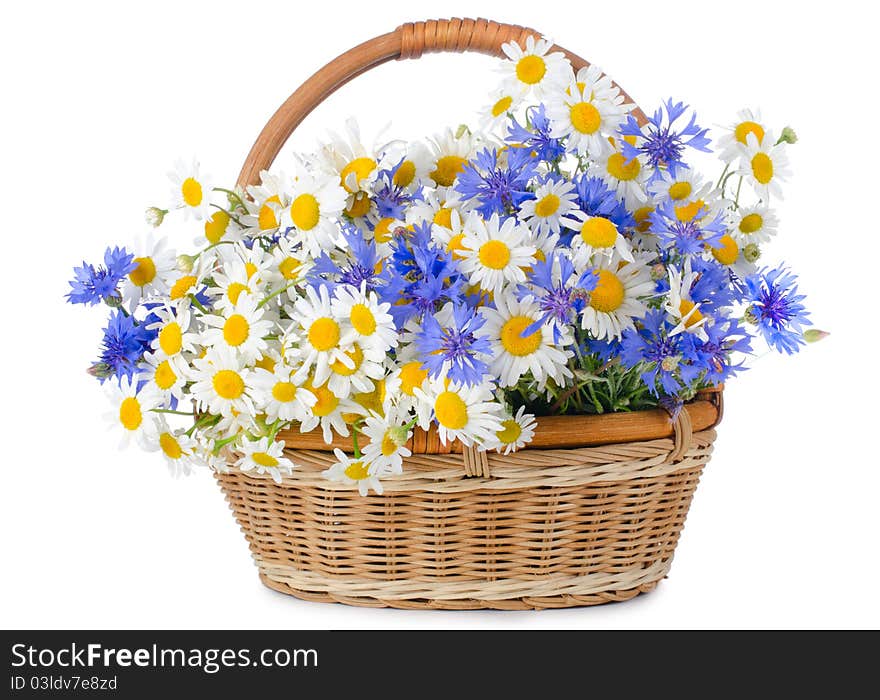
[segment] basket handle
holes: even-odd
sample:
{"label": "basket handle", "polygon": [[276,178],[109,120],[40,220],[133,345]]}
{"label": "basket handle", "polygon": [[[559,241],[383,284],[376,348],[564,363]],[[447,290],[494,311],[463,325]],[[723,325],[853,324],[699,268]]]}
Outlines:
{"label": "basket handle", "polygon": [[[419,58],[423,53],[472,51],[502,58],[501,45],[514,40],[522,45],[529,36],[540,38],[539,32],[516,25],[505,24],[483,19],[465,19],[453,18],[403,24],[393,31],[369,40],[340,55],[311,76],[281,105],[263,129],[247,157],[238,178],[238,185],[242,187],[258,183],[261,171],[268,169],[295,128],[327,97],[352,79],[374,67],[393,59],[401,60]],[[552,50],[564,53],[576,71],[588,65],[587,61],[559,46],[554,46]],[[637,107],[631,113],[641,125],[647,121],[643,111]],[[626,100],[632,102],[625,91],[621,90]]]}

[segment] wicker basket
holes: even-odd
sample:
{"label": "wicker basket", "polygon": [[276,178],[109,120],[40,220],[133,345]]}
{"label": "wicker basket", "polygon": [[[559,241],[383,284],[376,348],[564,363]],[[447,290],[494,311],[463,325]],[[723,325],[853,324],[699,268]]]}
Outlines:
{"label": "wicker basket", "polygon": [[[326,480],[320,473],[334,462],[332,447],[351,448],[348,440],[327,446],[318,433],[283,432],[280,436],[298,468],[279,485],[269,477],[236,472],[216,476],[247,539],[265,585],[303,599],[373,606],[462,609],[475,608],[520,609],[577,606],[625,600],[653,589],[667,573],[700,474],[708,460],[722,412],[721,391],[709,391],[685,406],[673,423],[663,410],[593,416],[556,416],[539,418],[535,438],[527,448],[506,456],[441,444],[435,431],[416,431],[410,443],[413,455],[405,461],[403,474],[384,480],[385,494],[363,497],[351,486]],[[330,93],[365,70],[391,59],[416,58],[427,51],[474,51],[499,56],[502,43],[538,34],[521,27],[480,20],[449,20],[410,23],[348,51],[316,73],[283,104],[260,134],[238,179],[241,185],[253,184],[273,160],[293,129]],[[565,51],[576,70],[587,63]]]}

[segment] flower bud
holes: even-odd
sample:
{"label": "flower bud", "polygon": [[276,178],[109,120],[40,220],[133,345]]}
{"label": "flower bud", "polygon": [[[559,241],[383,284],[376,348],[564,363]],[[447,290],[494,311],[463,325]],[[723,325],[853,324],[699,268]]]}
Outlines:
{"label": "flower bud", "polygon": [[157,207],[149,207],[145,212],[145,219],[148,225],[153,227],[157,227],[161,225],[168,210],[161,209]]}
{"label": "flower bud", "polygon": [[177,268],[180,272],[187,273],[192,272],[195,261],[195,257],[190,255],[181,254],[177,256],[176,262]]}
{"label": "flower bud", "polygon": [[757,244],[753,243],[748,243],[743,249],[743,256],[746,261],[750,263],[754,263],[760,258],[761,254],[760,248]]}
{"label": "flower bud", "polygon": [[798,139],[796,132],[790,126],[786,126],[782,131],[777,143],[783,143],[793,144],[797,143]]}
{"label": "flower bud", "polygon": [[803,334],[804,340],[808,343],[814,343],[819,341],[829,336],[830,334],[829,332],[818,329],[807,329]]}

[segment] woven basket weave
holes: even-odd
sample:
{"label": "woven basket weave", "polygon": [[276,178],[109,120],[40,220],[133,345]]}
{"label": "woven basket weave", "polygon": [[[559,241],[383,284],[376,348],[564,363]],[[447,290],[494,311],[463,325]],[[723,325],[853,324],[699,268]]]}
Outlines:
{"label": "woven basket weave", "polygon": [[[436,430],[416,431],[409,444],[414,454],[404,461],[404,473],[384,480],[385,494],[362,497],[355,488],[320,476],[334,461],[332,447],[351,450],[348,440],[326,445],[319,433],[283,432],[280,436],[297,468],[278,485],[269,477],[234,471],[216,476],[246,537],[264,583],[271,588],[309,600],[405,608],[477,608],[522,609],[589,605],[624,600],[653,589],[669,570],[674,550],[702,469],[708,461],[722,412],[721,391],[708,391],[686,405],[673,423],[663,410],[593,416],[539,417],[534,440],[527,448],[505,456],[440,443]],[[239,185],[253,184],[273,160],[294,128],[329,94],[363,71],[391,59],[416,58],[428,51],[473,51],[500,56],[502,43],[538,35],[530,29],[483,20],[452,19],[407,24],[346,52],[316,73],[282,105],[261,133],[242,169]],[[557,46],[578,70],[587,62]],[[632,114],[645,121],[638,108]]]}

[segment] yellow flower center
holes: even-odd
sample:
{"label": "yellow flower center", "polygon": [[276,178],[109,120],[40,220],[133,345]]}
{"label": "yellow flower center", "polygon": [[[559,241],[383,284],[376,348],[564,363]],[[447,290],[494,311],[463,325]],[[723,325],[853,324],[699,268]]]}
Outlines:
{"label": "yellow flower center", "polygon": [[401,368],[401,391],[407,395],[414,396],[414,388],[421,387],[428,374],[428,370],[422,369],[422,363],[418,361],[414,361],[404,364]]}
{"label": "yellow flower center", "polygon": [[251,458],[257,466],[270,468],[277,467],[279,463],[278,459],[266,452],[255,452],[251,454]]}
{"label": "yellow flower center", "polygon": [[750,213],[741,219],[738,227],[741,232],[745,234],[752,234],[760,230],[764,226],[763,217],[757,213]]}
{"label": "yellow flower center", "polygon": [[297,391],[297,387],[292,383],[285,381],[280,381],[275,384],[272,389],[272,395],[275,400],[281,403],[287,403],[291,402],[295,399]]}
{"label": "yellow flower center", "polygon": [[452,229],[452,223],[451,219],[452,215],[452,209],[447,207],[442,207],[433,215],[433,223],[448,229]]}
{"label": "yellow flower center", "polygon": [[735,126],[735,136],[736,140],[744,145],[747,145],[747,138],[749,134],[755,134],[759,145],[762,143],[765,131],[761,125],[752,121],[745,121]]}
{"label": "yellow flower center", "polygon": [[507,266],[511,258],[511,252],[509,248],[503,241],[497,240],[490,240],[481,246],[478,252],[478,256],[481,263],[486,267],[496,270],[501,270]]}
{"label": "yellow flower center", "polygon": [[491,113],[493,117],[498,117],[505,113],[510,109],[513,100],[512,96],[504,96],[497,101],[491,108]]}
{"label": "yellow flower center", "polygon": [[233,314],[225,321],[223,329],[223,335],[225,340],[228,345],[236,347],[248,340],[250,328],[246,318],[240,314]]}
{"label": "yellow flower center", "polygon": [[539,217],[546,218],[551,216],[558,211],[560,204],[560,198],[556,195],[552,193],[548,193],[535,204],[535,214]]}
{"label": "yellow flower center", "polygon": [[317,224],[319,220],[320,212],[318,201],[312,194],[305,193],[298,196],[293,202],[290,207],[290,213],[293,224],[299,229],[303,231],[308,231],[314,228]]}
{"label": "yellow flower center", "polygon": [[591,307],[600,312],[610,313],[620,307],[623,302],[625,294],[625,289],[623,283],[612,271],[602,269],[598,271],[598,279],[595,289],[591,292],[590,303]]}
{"label": "yellow flower center", "polygon": [[447,187],[453,184],[457,176],[464,168],[467,162],[465,158],[455,155],[446,155],[438,158],[436,168],[430,175],[437,185]]}
{"label": "yellow flower center", "polygon": [[271,356],[264,355],[255,363],[255,367],[264,369],[269,372],[274,372],[275,366],[275,362]]}
{"label": "yellow flower center", "polygon": [[213,387],[217,395],[223,399],[232,400],[238,399],[244,392],[245,387],[244,382],[240,375],[234,370],[223,369],[216,372],[213,378]]}
{"label": "yellow flower center", "polygon": [[679,310],[683,319],[689,313],[691,314],[685,322],[685,327],[689,328],[700,322],[703,318],[703,316],[699,309],[695,309],[696,304],[692,301],[687,299],[682,299],[680,303]]}
{"label": "yellow flower center", "polygon": [[542,341],[542,333],[539,329],[523,337],[523,332],[534,323],[535,319],[522,315],[510,317],[502,326],[500,332],[500,341],[505,351],[512,355],[519,357],[527,356],[537,351]]}
{"label": "yellow flower center", "polygon": [[394,219],[390,217],[387,217],[380,220],[376,225],[374,231],[374,236],[377,243],[383,243],[387,242],[391,239],[392,235],[390,230],[390,226]]}
{"label": "yellow flower center", "polygon": [[177,376],[168,360],[164,360],[157,365],[154,376],[155,384],[161,389],[166,391],[172,388],[177,380]]}
{"label": "yellow flower center", "polygon": [[368,467],[361,461],[353,461],[344,471],[345,475],[352,480],[357,481],[365,479],[369,476],[368,471]]}
{"label": "yellow flower center", "polygon": [[637,230],[642,233],[647,232],[650,228],[651,223],[650,220],[650,216],[655,209],[651,206],[645,206],[639,208],[633,213],[633,217],[637,225]]}
{"label": "yellow flower center", "polygon": [[198,279],[192,275],[187,275],[179,278],[173,285],[169,293],[170,299],[175,300],[183,298],[196,283]]}
{"label": "yellow flower center", "polygon": [[360,192],[355,195],[350,206],[344,212],[351,218],[357,218],[365,216],[370,211],[371,201],[366,192]]}
{"label": "yellow flower center", "polygon": [[517,77],[520,81],[529,85],[533,85],[541,81],[547,70],[545,61],[542,57],[535,55],[526,55],[519,60],[516,67],[516,73]]}
{"label": "yellow flower center", "polygon": [[621,181],[629,181],[633,180],[639,175],[641,166],[637,158],[634,158],[628,162],[623,154],[619,152],[615,152],[608,158],[607,167],[607,172],[613,177]]}
{"label": "yellow flower center", "polygon": [[335,347],[338,343],[340,339],[340,328],[337,322],[333,319],[329,317],[322,317],[313,322],[310,327],[308,333],[308,338],[311,345],[318,351],[327,351]]}
{"label": "yellow flower center", "polygon": [[339,403],[339,399],[325,384],[324,386],[315,388],[310,386],[309,389],[315,396],[317,400],[311,410],[314,416],[319,417],[323,417],[328,415],[336,409]]}
{"label": "yellow flower center", "polygon": [[355,344],[352,350],[345,353],[348,358],[353,361],[353,367],[348,367],[340,360],[334,361],[330,366],[331,370],[335,373],[342,376],[350,376],[357,372],[363,362],[364,356],[360,346]]}
{"label": "yellow flower center", "polygon": [[396,453],[399,447],[390,434],[390,431],[386,431],[383,436],[381,443],[381,453],[387,457]]}
{"label": "yellow flower center", "polygon": [[170,432],[163,432],[159,438],[159,444],[164,454],[171,459],[176,460],[181,458],[183,451],[177,439]]}
{"label": "yellow flower center", "polygon": [[692,191],[692,186],[690,182],[684,181],[680,182],[676,182],[671,185],[669,189],[669,195],[671,199],[677,201],[687,199],[690,195]]}
{"label": "yellow flower center", "polygon": [[617,228],[613,222],[606,218],[602,217],[594,217],[585,221],[581,230],[581,239],[588,245],[594,248],[610,248],[616,243],[618,232]]}
{"label": "yellow flower center", "polygon": [[359,303],[352,306],[351,311],[351,322],[355,330],[360,334],[364,336],[371,336],[375,331],[377,326],[375,318],[370,308],[363,304]]}
{"label": "yellow flower center", "polygon": [[224,211],[218,210],[212,214],[210,218],[206,220],[204,227],[205,237],[211,244],[215,244],[222,239],[226,231],[230,221],[230,216]]}
{"label": "yellow flower center", "polygon": [[129,278],[135,286],[142,287],[152,282],[156,276],[156,267],[152,258],[148,257],[136,257],[133,261],[138,266],[129,273]]}
{"label": "yellow flower center", "polygon": [[279,265],[279,272],[286,280],[294,280],[297,276],[297,271],[301,265],[300,261],[293,257],[287,256]]}
{"label": "yellow flower center", "polygon": [[676,217],[683,222],[688,222],[693,220],[706,206],[705,202],[701,198],[686,205],[674,207]]}
{"label": "yellow flower center", "polygon": [[159,346],[166,355],[172,356],[180,352],[182,345],[182,332],[178,323],[173,321],[166,324],[160,331],[158,335]]}
{"label": "yellow flower center", "polygon": [[444,391],[438,395],[434,407],[436,417],[438,422],[444,427],[451,430],[460,430],[466,426],[468,421],[468,414],[467,407],[465,403],[458,394],[450,391]]}
{"label": "yellow flower center", "polygon": [[402,188],[404,188],[411,184],[415,177],[416,171],[416,165],[410,160],[404,160],[400,165],[394,174],[392,181],[395,186]]}
{"label": "yellow flower center", "polygon": [[231,282],[227,289],[227,297],[233,304],[237,304],[240,296],[242,292],[246,292],[250,293],[250,288],[240,282]]}
{"label": "yellow flower center", "polygon": [[597,108],[592,104],[588,102],[580,102],[570,106],[570,118],[573,128],[581,133],[588,134],[593,134],[599,129],[601,122],[601,116]]}
{"label": "yellow flower center", "polygon": [[203,193],[201,184],[193,178],[189,177],[184,180],[181,186],[181,192],[183,201],[189,206],[196,207],[202,203]]}
{"label": "yellow flower center", "polygon": [[522,429],[515,419],[509,419],[502,422],[502,430],[498,431],[496,435],[499,441],[504,444],[513,444],[518,440],[522,433]]}
{"label": "yellow flower center", "polygon": [[770,157],[766,153],[759,152],[754,155],[751,161],[751,166],[754,177],[760,184],[765,185],[771,181],[774,171],[773,163]]}
{"label": "yellow flower center", "polygon": [[[369,177],[372,172],[376,169],[377,165],[376,161],[368,157],[359,157],[349,162],[342,170],[340,174],[341,182],[342,186],[350,193],[354,193],[360,190],[360,183]],[[354,186],[350,187],[346,182],[351,181],[351,174],[354,174]]]}
{"label": "yellow flower center", "polygon": [[275,212],[270,203],[281,204],[280,199],[278,195],[273,195],[267,199],[258,212],[258,225],[261,230],[270,230],[278,227],[278,222]]}
{"label": "yellow flower center", "polygon": [[737,244],[730,235],[725,234],[720,239],[720,247],[711,249],[712,255],[717,261],[723,265],[731,265],[739,258],[739,248]]}
{"label": "yellow flower center", "polygon": [[140,403],[136,397],[127,397],[121,402],[119,412],[119,419],[125,429],[132,431],[137,430],[142,422],[142,413]]}

